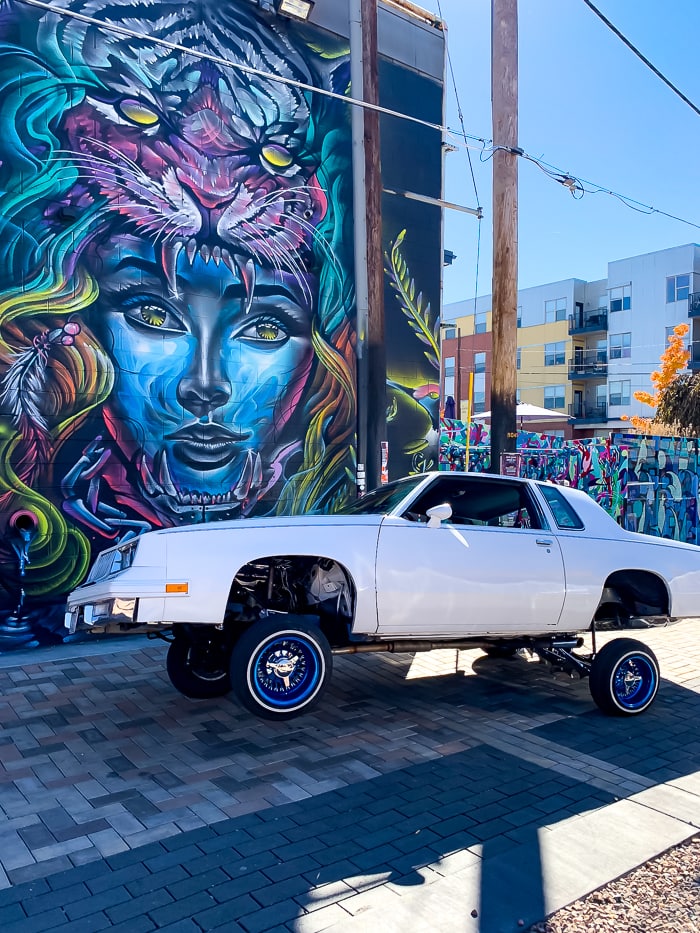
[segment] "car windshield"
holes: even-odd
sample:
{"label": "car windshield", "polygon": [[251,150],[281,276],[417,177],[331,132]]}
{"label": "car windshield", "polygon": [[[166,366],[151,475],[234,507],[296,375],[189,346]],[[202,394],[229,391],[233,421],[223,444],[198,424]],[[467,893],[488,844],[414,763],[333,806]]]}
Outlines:
{"label": "car windshield", "polygon": [[336,514],[347,515],[356,515],[369,514],[376,515],[389,513],[397,507],[402,501],[407,496],[420,484],[425,480],[425,475],[420,474],[384,485],[368,493],[362,497],[338,510]]}

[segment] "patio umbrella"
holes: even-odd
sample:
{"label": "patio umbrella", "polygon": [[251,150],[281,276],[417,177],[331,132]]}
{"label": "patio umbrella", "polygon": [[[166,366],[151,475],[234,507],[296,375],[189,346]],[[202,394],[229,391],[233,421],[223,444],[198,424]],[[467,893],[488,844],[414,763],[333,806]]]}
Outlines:
{"label": "patio umbrella", "polygon": [[455,420],[456,416],[456,404],[454,399],[452,396],[448,396],[445,401],[444,412],[444,416],[446,419]]}
{"label": "patio umbrella", "polygon": [[[562,412],[533,405],[529,403],[518,403],[516,409],[516,418],[519,419],[521,430],[524,422],[537,422],[548,420],[569,421],[568,416]],[[488,411],[474,415],[474,420],[489,420],[492,412]]]}

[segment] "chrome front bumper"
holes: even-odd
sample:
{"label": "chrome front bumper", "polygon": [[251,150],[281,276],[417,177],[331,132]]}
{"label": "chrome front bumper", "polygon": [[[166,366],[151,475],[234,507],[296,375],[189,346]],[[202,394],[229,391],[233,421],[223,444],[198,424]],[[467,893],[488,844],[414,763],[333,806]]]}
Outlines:
{"label": "chrome front bumper", "polygon": [[72,608],[67,608],[64,617],[64,625],[70,634],[74,634],[80,631],[88,631],[112,624],[137,624],[138,599],[107,598],[73,606]]}

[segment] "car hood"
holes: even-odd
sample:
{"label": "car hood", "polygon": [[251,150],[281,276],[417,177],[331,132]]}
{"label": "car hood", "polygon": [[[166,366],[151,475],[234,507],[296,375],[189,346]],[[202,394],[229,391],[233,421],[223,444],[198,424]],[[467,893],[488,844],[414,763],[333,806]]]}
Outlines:
{"label": "car hood", "polygon": [[262,529],[268,528],[272,530],[287,527],[352,527],[365,526],[376,527],[381,524],[385,516],[381,515],[299,515],[295,516],[279,516],[264,518],[247,518],[201,523],[163,529],[150,533],[155,534],[188,534],[201,532]]}

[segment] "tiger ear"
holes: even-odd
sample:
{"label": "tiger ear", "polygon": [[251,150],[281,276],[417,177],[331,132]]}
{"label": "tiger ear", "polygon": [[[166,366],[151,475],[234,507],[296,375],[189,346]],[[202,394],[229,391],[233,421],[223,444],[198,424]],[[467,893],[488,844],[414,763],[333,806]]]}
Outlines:
{"label": "tiger ear", "polygon": [[309,38],[305,43],[307,47],[314,55],[316,68],[324,80],[324,86],[333,92],[345,96],[350,94],[350,48],[346,41],[330,39],[319,45],[317,34],[313,39]]}
{"label": "tiger ear", "polygon": [[351,96],[351,77],[350,62],[349,58],[339,61],[331,74],[331,90],[336,93],[346,96]]}

